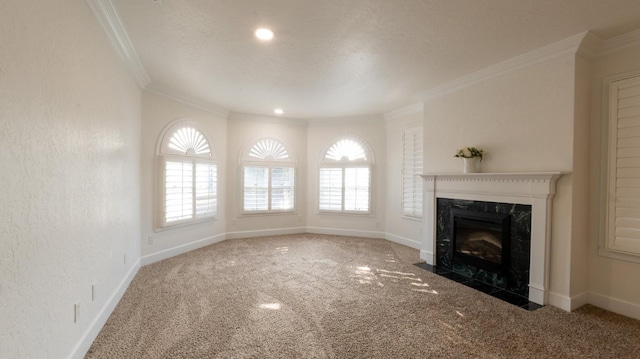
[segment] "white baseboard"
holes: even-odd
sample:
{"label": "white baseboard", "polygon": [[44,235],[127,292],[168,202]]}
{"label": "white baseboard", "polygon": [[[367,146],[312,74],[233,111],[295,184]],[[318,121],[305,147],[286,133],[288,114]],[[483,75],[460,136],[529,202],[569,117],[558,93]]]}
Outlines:
{"label": "white baseboard", "polygon": [[428,252],[425,250],[420,250],[420,259],[425,260],[427,264],[434,266],[435,266],[435,254],[430,252]]}
{"label": "white baseboard", "polygon": [[306,233],[306,227],[293,227],[291,228],[285,228],[262,230],[241,231],[233,232],[226,232],[226,239],[236,239],[245,238],[260,237],[277,235],[298,234],[302,233]]}
{"label": "white baseboard", "polygon": [[306,232],[310,233],[319,234],[337,235],[346,236],[358,237],[373,238],[386,239],[385,233],[376,231],[353,230],[319,227],[306,227]]}
{"label": "white baseboard", "polygon": [[412,239],[399,236],[388,233],[385,233],[385,239],[403,245],[416,249],[420,249],[422,244],[418,241]]}
{"label": "white baseboard", "polygon": [[570,312],[588,303],[589,296],[589,292],[584,292],[574,296],[570,297],[556,293],[550,291],[548,297],[548,304],[563,310]]}
{"label": "white baseboard", "polygon": [[636,319],[640,319],[640,305],[622,300],[610,297],[596,293],[590,292],[588,295],[588,303],[601,308],[623,315],[629,317]]}
{"label": "white baseboard", "polygon": [[224,233],[219,235],[209,237],[185,244],[167,249],[154,253],[146,255],[141,258],[141,262],[143,266],[157,262],[166,259],[197,249],[222,241],[226,238]]}
{"label": "white baseboard", "polygon": [[106,322],[134,278],[141,266],[141,262],[139,258],[123,279],[115,292],[111,296],[94,319],[78,344],[74,347],[69,358],[76,359],[80,359],[84,357]]}

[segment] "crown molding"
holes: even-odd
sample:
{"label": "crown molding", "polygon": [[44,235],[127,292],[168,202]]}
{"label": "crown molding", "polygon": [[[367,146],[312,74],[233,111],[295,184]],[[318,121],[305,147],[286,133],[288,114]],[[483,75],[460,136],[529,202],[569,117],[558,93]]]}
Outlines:
{"label": "crown molding", "polygon": [[300,119],[283,117],[278,117],[247,113],[235,112],[230,112],[228,116],[228,120],[233,121],[255,121],[263,123],[285,124],[291,126],[298,126],[307,127],[308,121],[304,119]]}
{"label": "crown molding", "polygon": [[384,122],[384,117],[380,114],[376,114],[372,115],[367,115],[348,117],[321,118],[308,119],[308,126],[338,125],[368,124],[380,123]]}
{"label": "crown molding", "polygon": [[440,96],[475,84],[537,63],[569,53],[576,53],[580,47],[588,32],[584,32],[565,39],[523,54],[493,65],[431,89],[421,93],[415,97],[426,101]]}
{"label": "crown molding", "polygon": [[424,102],[418,102],[418,103],[385,113],[384,116],[385,121],[390,121],[398,117],[412,114],[416,113],[423,112],[424,108]]}
{"label": "crown molding", "polygon": [[151,83],[145,89],[150,92],[188,105],[211,113],[218,116],[226,119],[231,111],[214,104],[210,102],[161,86]]}
{"label": "crown molding", "polygon": [[138,56],[133,45],[130,40],[123,24],[118,14],[116,9],[111,0],[86,0],[86,2],[100,23],[103,29],[108,36],[113,46],[134,77],[140,88],[144,88],[148,86],[151,81]]}
{"label": "crown molding", "polygon": [[596,55],[599,56],[603,56],[629,47],[636,46],[640,46],[640,29],[621,35],[608,39],[603,42]]}

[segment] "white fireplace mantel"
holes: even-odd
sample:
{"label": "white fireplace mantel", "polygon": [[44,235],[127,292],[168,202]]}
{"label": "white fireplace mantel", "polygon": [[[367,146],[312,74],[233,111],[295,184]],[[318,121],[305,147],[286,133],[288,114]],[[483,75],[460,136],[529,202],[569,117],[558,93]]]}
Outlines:
{"label": "white fireplace mantel", "polygon": [[525,173],[516,173],[428,174],[421,175],[425,181],[424,216],[424,232],[423,247],[420,252],[420,257],[429,264],[436,265],[436,210],[437,198],[444,198],[507,203],[523,204],[532,206],[531,233],[531,247],[529,293],[529,300],[542,305],[547,304],[549,288],[549,252],[551,236],[551,219],[552,199],[555,193],[555,182],[564,174],[559,172],[527,172]]}

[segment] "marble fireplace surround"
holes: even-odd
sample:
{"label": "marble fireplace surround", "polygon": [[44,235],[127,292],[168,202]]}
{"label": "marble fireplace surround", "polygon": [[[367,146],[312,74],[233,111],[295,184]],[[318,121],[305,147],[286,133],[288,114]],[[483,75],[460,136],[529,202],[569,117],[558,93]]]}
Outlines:
{"label": "marble fireplace surround", "polygon": [[555,193],[556,182],[563,174],[559,172],[535,172],[517,173],[508,173],[437,174],[424,174],[420,176],[425,180],[424,217],[424,231],[423,246],[420,252],[420,257],[431,265],[436,265],[436,206],[437,198],[444,198],[479,201],[532,205],[531,224],[531,244],[529,290],[529,301],[545,306],[548,302],[549,282],[549,255],[551,232],[551,220],[552,200]]}

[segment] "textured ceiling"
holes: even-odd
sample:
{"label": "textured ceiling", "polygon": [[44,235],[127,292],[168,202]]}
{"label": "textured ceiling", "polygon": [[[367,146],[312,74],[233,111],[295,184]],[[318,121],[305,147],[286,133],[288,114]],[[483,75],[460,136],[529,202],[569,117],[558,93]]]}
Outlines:
{"label": "textured ceiling", "polygon": [[[185,95],[237,112],[272,115],[274,107],[283,107],[287,118],[318,118],[385,113],[419,101],[417,94],[496,63],[588,30],[605,39],[640,28],[640,1],[636,0],[188,0],[113,0],[131,40],[154,87]],[[253,37],[253,31],[262,25],[275,31],[275,39],[269,43],[262,43]]]}

